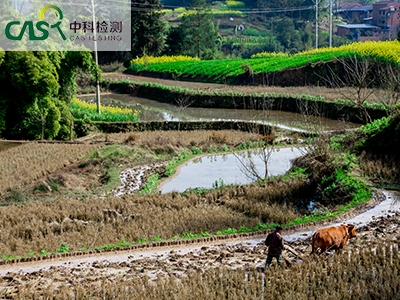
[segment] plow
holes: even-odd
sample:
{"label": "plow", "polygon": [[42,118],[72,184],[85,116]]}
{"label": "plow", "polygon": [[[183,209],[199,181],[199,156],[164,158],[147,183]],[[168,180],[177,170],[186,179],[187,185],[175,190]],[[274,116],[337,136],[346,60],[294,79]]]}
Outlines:
{"label": "plow", "polygon": [[[286,249],[290,254],[294,255],[294,257],[303,261],[307,261],[309,259],[305,257],[305,256],[294,249],[293,247],[286,245]],[[289,253],[283,252],[282,255],[283,260],[285,261],[287,265],[289,265],[293,264],[293,259],[287,254]]]}

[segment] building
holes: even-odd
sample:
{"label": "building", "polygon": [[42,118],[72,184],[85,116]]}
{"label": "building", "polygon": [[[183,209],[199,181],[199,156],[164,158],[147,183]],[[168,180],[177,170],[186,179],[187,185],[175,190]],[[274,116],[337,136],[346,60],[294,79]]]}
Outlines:
{"label": "building", "polygon": [[400,2],[382,1],[374,4],[373,7],[373,11],[372,16],[373,20],[373,24],[380,27],[382,36],[386,36],[388,39],[392,39],[397,38],[397,35],[400,29]]}
{"label": "building", "polygon": [[345,22],[346,23],[337,25],[337,31],[338,35],[352,35],[355,40],[373,40],[396,39],[400,30],[400,2],[386,1],[381,1],[369,6],[363,6],[358,3],[345,3],[338,7],[336,14],[342,17]]}
{"label": "building", "polygon": [[363,23],[368,20],[372,19],[372,15],[373,7],[371,6],[364,6],[359,3],[351,2],[353,3],[344,3],[340,5],[336,11],[336,14],[339,16],[344,20],[346,20],[351,23]]}

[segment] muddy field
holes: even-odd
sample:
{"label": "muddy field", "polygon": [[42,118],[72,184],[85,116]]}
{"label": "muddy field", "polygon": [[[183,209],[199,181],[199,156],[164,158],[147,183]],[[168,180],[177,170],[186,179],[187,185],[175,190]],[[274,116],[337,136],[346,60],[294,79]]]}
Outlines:
{"label": "muddy field", "polygon": [[[265,236],[251,236],[253,237],[219,240],[215,239],[205,240],[201,243],[189,244],[184,243],[173,246],[168,246],[152,248],[144,248],[137,250],[102,253],[89,253],[84,256],[67,257],[48,260],[4,265],[0,267],[0,294],[7,299],[22,297],[19,293],[30,291],[37,293],[63,289],[74,289],[78,286],[87,291],[101,289],[105,283],[113,285],[138,279],[143,279],[156,282],[161,279],[176,278],[185,278],[196,273],[201,274],[210,269],[222,268],[232,270],[259,270],[264,266],[267,248],[263,243]],[[374,249],[381,247],[388,243],[397,243],[400,238],[400,212],[388,209],[380,211],[381,217],[372,216],[371,220],[361,226],[357,226],[357,237],[349,242],[342,254],[326,253],[326,259],[358,251],[365,248]],[[305,228],[296,235],[300,237],[293,242],[286,243],[308,258],[311,251],[310,243],[312,238],[306,232],[316,228]],[[301,265],[302,261],[298,259],[286,250],[283,255],[288,261],[283,272],[289,272],[294,265]]]}

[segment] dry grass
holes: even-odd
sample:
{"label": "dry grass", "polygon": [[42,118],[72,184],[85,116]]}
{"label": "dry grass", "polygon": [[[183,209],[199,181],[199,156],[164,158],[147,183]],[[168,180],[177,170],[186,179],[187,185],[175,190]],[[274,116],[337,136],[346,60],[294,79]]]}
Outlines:
{"label": "dry grass", "polygon": [[[217,84],[201,82],[178,81],[147,77],[118,73],[105,73],[104,76],[108,79],[127,80],[131,80],[138,83],[145,82],[151,82],[171,86],[176,86],[199,90],[210,90],[235,92],[244,93],[277,93],[299,95],[303,94],[308,95],[320,96],[324,97],[328,100],[336,100],[334,99],[349,97],[349,95],[354,95],[354,99],[356,98],[357,90],[352,88],[346,88],[336,89],[319,86],[302,86],[290,87],[268,86],[240,86]],[[380,91],[375,91],[368,99],[369,102],[382,102],[382,97],[380,97]]]}
{"label": "dry grass", "polygon": [[362,176],[370,177],[378,179],[382,179],[386,181],[396,182],[400,182],[400,174],[398,171],[400,168],[400,162],[397,157],[386,155],[381,155],[367,154],[364,150],[360,157],[360,164],[362,171]]}
{"label": "dry grass", "polygon": [[[10,255],[25,255],[33,250],[37,255],[43,249],[53,252],[65,241],[73,251],[87,247],[92,248],[124,241],[133,242],[144,238],[149,241],[156,236],[166,239],[177,235],[182,237],[185,232],[199,233],[204,232],[214,233],[228,228],[253,227],[258,223],[284,223],[299,217],[304,213],[304,204],[298,199],[304,199],[311,189],[306,182],[299,180],[288,182],[278,181],[267,183],[267,187],[256,185],[233,187],[210,191],[201,195],[193,193],[182,195],[177,193],[150,196],[132,195],[121,198],[109,197],[100,200],[94,190],[103,188],[102,178],[108,168],[132,166],[147,163],[157,159],[171,157],[185,148],[202,147],[204,152],[209,148],[220,148],[224,145],[230,150],[244,141],[258,141],[262,136],[250,133],[226,130],[224,131],[166,131],[143,132],[97,135],[87,141],[94,145],[73,145],[31,144],[7,150],[0,163],[5,166],[1,174],[10,174],[14,165],[18,166],[15,172],[18,176],[7,181],[10,187],[16,187],[41,177],[38,183],[56,181],[61,185],[59,191],[34,191],[31,197],[39,201],[27,201],[24,206],[8,206],[0,210],[0,229],[2,236],[0,247],[1,256]],[[102,149],[98,155],[71,166],[71,161],[76,161],[86,153],[103,145],[106,141],[113,144]],[[119,217],[114,219],[104,215],[104,211],[115,211]],[[107,150],[109,157],[103,153]]]}
{"label": "dry grass", "polygon": [[10,189],[18,188],[54,171],[60,168],[67,166],[88,154],[89,152],[99,148],[99,145],[73,144],[40,144],[32,142],[21,146],[2,151],[0,157],[0,194]]}
{"label": "dry grass", "polygon": [[[135,145],[147,148],[158,146],[170,145],[174,147],[186,147],[195,145],[218,144],[224,144],[233,146],[245,141],[253,140],[252,141],[261,139],[259,134],[246,132],[229,130],[213,131],[199,131],[152,131],[128,133],[120,133],[108,134],[107,138],[109,142],[118,143],[128,142]],[[98,137],[99,141],[105,137]]]}
{"label": "dry grass", "polygon": [[[62,242],[66,243],[74,250],[82,249],[85,245],[91,248],[109,244],[115,244],[121,240],[131,242],[144,238],[149,241],[156,236],[166,239],[177,235],[183,238],[183,233],[197,233],[206,232],[215,233],[226,228],[253,227],[259,222],[266,221],[274,223],[283,223],[301,216],[294,208],[292,204],[282,205],[283,201],[294,203],[294,194],[289,183],[265,188],[255,185],[243,187],[231,187],[216,191],[211,191],[202,195],[191,193],[184,195],[176,193],[150,196],[132,195],[122,198],[114,198],[81,200],[60,198],[50,202],[44,202],[30,203],[24,206],[9,206],[0,210],[0,230],[2,234],[2,241],[0,245],[0,251],[2,255],[25,255],[32,250],[37,254],[44,249],[53,252],[60,247]],[[114,211],[122,217],[109,217],[104,211]]]}
{"label": "dry grass", "polygon": [[[203,152],[232,149],[243,141],[255,141],[261,138],[258,134],[237,131],[226,130],[222,131],[155,131],[107,134],[98,133],[80,140],[86,144],[45,144],[31,143],[1,152],[0,159],[0,179],[2,183],[0,187],[0,195],[6,200],[3,205],[17,198],[17,202],[27,202],[27,196],[36,188],[36,192],[29,198],[37,198],[40,190],[50,190],[45,186],[52,183],[69,189],[69,193],[77,191],[89,194],[97,188],[97,193],[100,186],[107,182],[110,170],[118,168],[123,169],[162,160],[167,160],[178,154],[184,149],[190,149],[194,147],[201,147]],[[101,148],[110,150],[102,157],[89,159],[87,154]],[[106,193],[106,189],[102,189],[101,193]],[[43,193],[39,196],[50,196]],[[81,162],[81,166],[73,162]]]}

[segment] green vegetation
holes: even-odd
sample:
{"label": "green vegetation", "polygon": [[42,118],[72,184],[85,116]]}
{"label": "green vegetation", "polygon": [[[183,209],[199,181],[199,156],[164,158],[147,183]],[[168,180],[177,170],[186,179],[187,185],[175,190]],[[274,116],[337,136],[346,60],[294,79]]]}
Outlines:
{"label": "green vegetation", "polygon": [[[400,41],[388,41],[384,42],[371,42],[355,43],[348,45],[331,48],[323,48],[301,52],[291,55],[271,55],[271,52],[255,54],[251,59],[221,59],[194,61],[184,61],[157,63],[142,65],[142,69],[153,72],[168,73],[195,77],[218,78],[223,78],[232,80],[247,71],[241,67],[246,64],[251,69],[254,74],[263,73],[271,73],[293,68],[297,68],[312,64],[323,62],[329,62],[338,58],[345,59],[351,58],[355,55],[359,57],[365,57],[386,63],[400,64],[400,57],[398,54],[400,47]],[[131,68],[136,70],[140,70],[140,66],[133,62]]]}
{"label": "green vegetation", "polygon": [[147,180],[145,185],[143,189],[140,190],[140,194],[146,195],[147,194],[151,194],[155,193],[156,190],[161,181],[158,174],[152,174]]}
{"label": "green vegetation", "polygon": [[70,249],[67,243],[63,242],[58,250],[57,248],[55,252],[56,253],[66,253],[70,252]]}
{"label": "green vegetation", "polygon": [[101,114],[97,114],[97,108],[96,104],[92,103],[88,103],[84,101],[77,98],[73,98],[70,105],[72,116],[73,114],[74,118],[84,120],[88,122],[93,121],[116,122],[127,122],[125,121],[135,122],[139,120],[140,110],[133,110],[128,108],[124,108],[112,106],[101,106]]}
{"label": "green vegetation", "polygon": [[0,135],[8,139],[68,139],[75,134],[71,131],[73,119],[68,107],[70,102],[76,91],[75,78],[77,67],[93,75],[96,69],[90,52],[33,52],[27,51],[23,52],[9,51],[0,56],[0,85],[7,88],[0,89]]}

